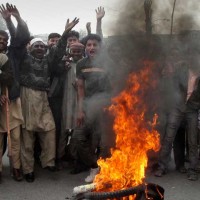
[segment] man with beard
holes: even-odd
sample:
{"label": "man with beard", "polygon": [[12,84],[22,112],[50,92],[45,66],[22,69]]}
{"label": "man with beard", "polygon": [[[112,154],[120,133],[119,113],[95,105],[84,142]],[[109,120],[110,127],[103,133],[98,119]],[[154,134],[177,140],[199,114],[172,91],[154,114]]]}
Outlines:
{"label": "man with beard", "polygon": [[27,182],[34,182],[34,164],[33,151],[35,138],[35,134],[37,131],[41,145],[42,151],[41,155],[41,159],[42,167],[46,167],[50,169],[50,170],[54,170],[55,148],[55,127],[54,122],[49,106],[47,99],[47,93],[49,85],[48,76],[48,65],[47,60],[44,56],[46,52],[46,48],[44,42],[38,38],[33,38],[30,43],[30,54],[31,55],[27,54],[20,67],[20,78],[21,92],[22,108],[24,120],[22,127],[22,164],[23,172],[25,176]]}
{"label": "man with beard", "polygon": [[[64,59],[66,72],[64,82],[64,89],[62,105],[62,136],[61,136],[59,145],[60,155],[63,155],[63,153],[66,147],[66,136],[67,134],[70,139],[70,136],[76,126],[77,104],[77,89],[76,70],[76,66],[77,62],[83,58],[84,52],[84,45],[80,43],[76,42],[76,43],[71,44],[69,50],[71,61],[66,55],[66,62],[64,57]],[[68,146],[69,150],[69,154],[70,152],[73,160],[74,158],[74,167],[71,173],[74,174],[80,173],[80,172],[85,170],[86,167],[82,163],[77,157],[76,148],[73,140],[71,140],[69,145]]]}
{"label": "man with beard", "polygon": [[[52,66],[51,64],[50,66],[50,85],[51,83],[49,94],[48,93],[49,102],[53,115],[56,127],[56,162],[58,169],[62,168],[62,161],[64,154],[65,156],[66,138],[66,134],[63,135],[61,122],[62,120],[62,104],[64,92],[64,88],[65,76],[67,71],[64,66],[65,60],[69,58],[70,57],[69,50],[70,45],[79,41],[79,34],[77,31],[71,30],[69,32],[65,42],[63,44],[61,48],[62,48],[62,52],[56,62],[53,62]],[[59,34],[55,33],[51,33],[49,36],[48,45],[49,49],[48,52],[52,51],[51,49],[55,50],[57,45],[56,45],[59,40]],[[67,27],[69,23],[69,19],[68,19],[66,24],[66,28]]]}
{"label": "man with beard", "polygon": [[[1,117],[0,126],[0,134],[1,136],[8,131],[6,120],[6,116],[7,116],[5,107],[6,101],[9,101],[9,127],[11,134],[10,133],[11,139],[11,160],[13,175],[14,180],[18,181],[22,180],[21,166],[20,151],[21,146],[20,139],[20,127],[23,122],[22,112],[21,107],[20,93],[19,80],[19,63],[21,62],[23,55],[23,49],[26,45],[30,37],[28,29],[26,23],[22,19],[19,12],[15,6],[11,4],[6,4],[6,7],[3,5],[0,6],[0,12],[2,16],[5,20],[6,24],[11,36],[11,46],[7,47],[8,40],[8,36],[6,32],[0,31],[0,53],[7,53],[8,59],[11,64],[12,71],[13,75],[13,79],[12,86],[8,88],[9,100],[6,95],[5,87],[9,86],[9,82],[5,84],[2,88],[2,93],[0,99],[2,107],[0,111],[0,119]],[[11,19],[11,15],[15,18],[17,22],[17,27],[16,29]]]}
{"label": "man with beard", "polygon": [[67,25],[65,30],[61,38],[55,48],[51,48],[49,53],[46,57],[46,47],[43,41],[39,38],[34,38],[30,43],[30,54],[24,55],[24,59],[20,66],[20,78],[21,90],[22,108],[24,119],[24,123],[22,126],[22,166],[25,177],[27,182],[32,182],[35,180],[34,169],[34,151],[35,133],[38,133],[39,140],[41,145],[41,149],[42,149],[40,158],[42,167],[51,171],[55,171],[55,153],[56,149],[55,144],[55,125],[48,101],[47,92],[50,86],[49,79],[49,66],[53,66],[53,64],[61,59],[65,53],[67,37],[68,37],[68,32],[77,24],[79,20],[75,18],[72,22]]}
{"label": "man with beard", "polygon": [[108,111],[104,109],[109,106],[110,102],[111,90],[111,86],[106,67],[105,60],[101,55],[101,37],[95,34],[90,34],[84,39],[85,43],[85,49],[87,57],[80,60],[77,64],[77,70],[78,99],[78,110],[77,123],[78,127],[82,128],[83,130],[80,137],[74,133],[73,137],[77,139],[79,143],[77,151],[81,159],[85,165],[91,168],[90,175],[84,180],[87,182],[93,182],[95,175],[99,172],[99,168],[97,162],[98,157],[96,153],[97,149],[99,149],[99,156],[105,158],[110,155],[109,148],[112,144],[110,140],[112,131],[108,130],[110,126],[109,122]]}

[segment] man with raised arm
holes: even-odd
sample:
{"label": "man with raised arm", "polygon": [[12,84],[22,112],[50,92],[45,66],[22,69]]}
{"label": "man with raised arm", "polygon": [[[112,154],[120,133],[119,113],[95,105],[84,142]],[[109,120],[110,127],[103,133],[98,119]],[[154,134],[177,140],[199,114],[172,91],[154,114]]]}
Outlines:
{"label": "man with raised arm", "polygon": [[20,66],[20,80],[21,90],[22,108],[24,120],[22,127],[22,166],[25,177],[27,182],[32,182],[35,180],[34,169],[34,148],[35,136],[38,132],[38,137],[41,145],[41,149],[42,149],[40,158],[42,167],[50,171],[56,171],[55,162],[55,153],[56,149],[55,142],[55,125],[51,111],[49,105],[47,94],[49,90],[50,84],[49,68],[56,63],[60,61],[65,53],[68,34],[71,29],[77,24],[79,20],[75,18],[72,22],[68,24],[63,34],[55,47],[50,49],[49,55],[46,55],[46,47],[43,41],[39,38],[35,38],[31,40],[30,45],[29,54],[26,53],[22,62]]}
{"label": "man with raised arm", "polygon": [[[3,114],[5,115],[6,111],[6,104],[9,100],[5,93],[6,88],[10,87],[12,84],[13,79],[11,67],[6,54],[0,53],[0,118],[1,116],[0,120],[3,121],[5,117]],[[0,133],[0,182],[1,184],[2,170],[2,161],[4,142],[4,136],[5,136],[4,132],[2,133]],[[1,40],[1,30],[0,32],[0,42]],[[0,127],[1,129],[2,122],[0,122]]]}
{"label": "man with raised arm", "polygon": [[[95,10],[96,14],[97,23],[96,26],[96,34],[98,35],[103,39],[102,24],[102,19],[105,15],[105,12],[104,7],[99,7]],[[88,35],[92,33],[91,30],[91,22],[87,22],[86,26],[87,32]]]}
{"label": "man with raised arm", "polygon": [[80,60],[77,64],[76,70],[77,74],[78,96],[78,109],[77,124],[79,128],[85,129],[85,133],[82,133],[81,137],[75,134],[71,137],[77,140],[77,150],[81,160],[83,161],[85,165],[91,168],[90,175],[84,180],[89,183],[93,181],[95,176],[99,171],[97,163],[98,155],[95,153],[98,148],[99,150],[99,156],[105,158],[110,155],[109,149],[113,143],[111,142],[112,136],[112,132],[108,130],[110,126],[110,122],[107,111],[104,109],[110,105],[111,89],[111,84],[109,79],[107,66],[102,56],[101,51],[101,47],[102,41],[99,35],[95,34],[90,34],[84,39],[85,43],[85,48],[87,57]]}
{"label": "man with raised arm", "polygon": [[[63,131],[62,124],[62,115],[63,111],[62,108],[62,104],[64,96],[65,81],[68,70],[65,65],[65,62],[71,57],[69,48],[71,44],[76,43],[79,41],[79,35],[78,31],[70,30],[64,38],[62,37],[58,42],[56,45],[52,46],[49,57],[49,59],[54,60],[49,67],[50,67],[50,73],[51,83],[50,90],[48,94],[49,99],[49,103],[53,114],[56,126],[56,161],[57,167],[58,169],[62,169],[62,158],[64,158],[66,151],[65,152],[66,146],[66,132]],[[70,23],[68,18],[65,28],[68,29],[68,27]],[[54,54],[54,52],[59,50],[60,48],[59,53]],[[78,18],[74,20],[78,23]],[[54,55],[52,56],[53,53]]]}
{"label": "man with raised arm", "polygon": [[[29,40],[29,32],[25,22],[22,19],[18,10],[14,5],[10,4],[6,4],[6,6],[2,5],[0,7],[0,12],[5,21],[11,36],[11,42],[10,46],[7,46],[8,40],[8,34],[4,31],[0,31],[0,52],[8,55],[8,60],[11,64],[11,70],[13,74],[13,79],[12,84],[9,88],[9,82],[3,86],[2,94],[0,98],[1,98],[1,102],[2,108],[0,111],[0,134],[2,137],[2,134],[8,132],[8,128],[10,129],[11,135],[10,133],[11,139],[11,159],[13,170],[12,168],[13,173],[13,177],[17,182],[22,180],[21,166],[20,151],[21,146],[20,141],[20,127],[23,121],[20,96],[19,77],[19,64],[23,56],[23,48]],[[17,28],[15,28],[11,19],[11,15],[15,18],[17,22]],[[9,113],[6,113],[5,104],[6,106],[6,101],[9,101],[9,105],[8,107]],[[9,99],[6,95],[5,86],[8,87]],[[6,122],[9,118],[9,128]],[[0,171],[3,169],[0,167]]]}

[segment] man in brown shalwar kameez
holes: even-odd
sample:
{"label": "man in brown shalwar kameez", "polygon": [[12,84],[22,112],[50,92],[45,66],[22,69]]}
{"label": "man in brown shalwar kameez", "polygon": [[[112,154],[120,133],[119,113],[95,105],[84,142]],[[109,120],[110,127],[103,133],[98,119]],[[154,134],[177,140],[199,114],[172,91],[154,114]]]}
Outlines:
{"label": "man in brown shalwar kameez", "polygon": [[[7,3],[6,6],[2,5],[0,7],[0,12],[5,21],[10,34],[11,35],[10,46],[7,46],[8,40],[8,34],[4,31],[0,30],[0,50],[1,56],[0,60],[1,64],[0,78],[1,82],[1,90],[2,88],[0,99],[1,104],[0,109],[0,171],[1,173],[2,169],[2,163],[1,161],[4,143],[3,138],[6,132],[10,131],[11,143],[11,153],[12,175],[15,181],[22,181],[21,165],[20,152],[21,145],[20,143],[21,125],[23,121],[20,96],[19,77],[19,64],[21,61],[21,57],[23,53],[22,49],[25,47],[29,39],[30,35],[26,24],[20,16],[20,14],[16,6]],[[11,19],[11,16],[15,18],[17,22],[17,27],[16,29]],[[8,95],[6,90],[8,89]]]}

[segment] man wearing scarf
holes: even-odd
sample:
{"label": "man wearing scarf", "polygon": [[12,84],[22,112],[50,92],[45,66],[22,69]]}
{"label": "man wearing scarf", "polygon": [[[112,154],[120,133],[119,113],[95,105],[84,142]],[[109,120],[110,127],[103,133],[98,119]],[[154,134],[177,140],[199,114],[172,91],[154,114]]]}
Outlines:
{"label": "man wearing scarf", "polygon": [[[66,135],[69,136],[73,131],[76,126],[77,103],[77,88],[76,69],[76,65],[79,60],[83,58],[84,50],[84,45],[78,42],[74,43],[72,43],[69,48],[70,59],[67,57],[64,58],[65,62],[65,67],[66,71],[64,85],[64,89],[62,107],[62,133],[60,138],[58,150],[60,157],[64,156],[65,152],[66,144]],[[73,159],[75,159],[74,165],[74,169],[70,172],[74,174],[78,173],[83,170],[82,169],[76,154],[76,148],[73,143],[73,141],[71,141],[69,146],[69,150],[72,155]]]}

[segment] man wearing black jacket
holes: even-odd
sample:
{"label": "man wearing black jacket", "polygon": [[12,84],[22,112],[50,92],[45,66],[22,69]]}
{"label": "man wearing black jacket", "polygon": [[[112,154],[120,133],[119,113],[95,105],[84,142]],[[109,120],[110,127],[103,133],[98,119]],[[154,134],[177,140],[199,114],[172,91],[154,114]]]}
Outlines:
{"label": "man wearing black jacket", "polygon": [[195,170],[197,166],[198,160],[198,147],[197,143],[198,127],[198,111],[200,108],[200,84],[199,80],[200,76],[200,61],[199,57],[200,53],[200,45],[196,43],[192,45],[190,43],[188,62],[188,64],[180,66],[175,72],[172,81],[173,87],[173,91],[170,96],[173,97],[173,104],[169,112],[168,123],[167,122],[166,134],[163,140],[163,144],[161,148],[159,160],[159,167],[155,173],[155,176],[162,177],[167,171],[167,167],[169,160],[173,142],[181,122],[185,118],[187,124],[187,128],[189,147],[189,159],[188,180],[196,181],[198,179],[198,175]]}
{"label": "man wearing black jacket", "polygon": [[[11,70],[13,74],[13,79],[11,87],[8,88],[9,96],[9,100],[7,97],[5,91],[5,87],[11,86],[8,83],[3,85],[2,89],[1,102],[2,108],[0,112],[0,119],[1,117],[0,126],[0,134],[8,132],[8,128],[6,122],[6,117],[7,115],[5,107],[6,101],[9,101],[9,128],[11,132],[11,140],[12,158],[11,158],[13,169],[13,178],[18,181],[22,181],[21,167],[20,150],[21,146],[20,141],[20,127],[23,121],[20,96],[19,77],[19,64],[21,60],[23,54],[22,50],[23,46],[25,46],[28,41],[29,37],[29,33],[26,24],[20,16],[19,12],[16,7],[11,4],[6,4],[6,7],[3,5],[0,6],[0,12],[2,16],[5,20],[6,24],[11,36],[11,44],[7,48],[8,39],[8,35],[4,32],[0,31],[0,52],[8,55],[8,60],[11,64]],[[11,15],[15,18],[18,23],[16,29],[11,20]],[[3,73],[3,67],[2,69],[2,75]]]}

